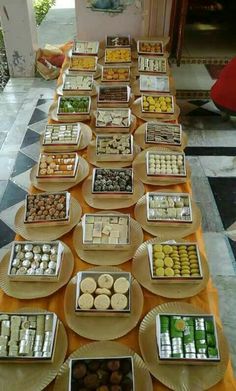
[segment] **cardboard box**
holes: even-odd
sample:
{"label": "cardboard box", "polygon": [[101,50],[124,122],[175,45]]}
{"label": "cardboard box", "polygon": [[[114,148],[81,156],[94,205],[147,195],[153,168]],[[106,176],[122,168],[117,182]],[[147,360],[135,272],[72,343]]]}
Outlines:
{"label": "cardboard box", "polygon": [[[95,214],[89,214],[85,213],[82,219],[83,243],[83,249],[91,251],[92,250],[116,251],[125,250],[126,252],[131,243],[131,234],[130,232],[131,228],[130,215],[124,214],[117,215],[115,214],[101,214],[103,213]],[[109,219],[112,218],[117,218],[118,222],[114,225],[119,225],[117,228],[119,233],[124,234],[124,238],[117,243],[109,243],[110,236],[108,232],[101,237],[101,243],[95,243],[91,241],[93,240],[88,240],[88,236],[89,234],[88,229],[92,234],[92,228],[93,230],[94,223],[88,221],[95,219],[99,220],[100,218],[104,220],[103,218]],[[120,218],[128,220],[126,225],[127,231],[125,236],[124,225],[120,224]],[[107,241],[102,242],[102,237],[106,237],[104,238],[109,240]],[[107,222],[106,226],[110,226],[112,224],[109,222]],[[120,231],[121,226],[122,230]],[[116,240],[113,241],[116,242]]]}
{"label": "cardboard box", "polygon": [[[191,242],[181,242],[169,241],[167,242],[163,242],[159,244],[163,245],[178,246],[184,245],[182,246],[194,246],[196,250],[197,256],[197,261],[199,269],[199,276],[191,276],[187,277],[181,276],[182,277],[174,276],[157,276],[154,272],[153,248],[154,244],[149,243],[147,246],[150,271],[152,281],[154,284],[179,283],[191,283],[191,284],[195,283],[199,283],[203,278],[203,276],[201,260],[199,249],[197,243]],[[170,255],[166,255],[167,257]]]}
{"label": "cardboard box", "polygon": [[[60,241],[48,242],[30,242],[14,241],[12,245],[11,255],[10,256],[8,270],[8,277],[11,281],[20,282],[58,282],[60,278],[61,267],[61,263],[64,256],[64,247]],[[58,247],[57,255],[55,272],[52,274],[12,274],[12,268],[14,268],[13,262],[16,256],[16,246],[21,245],[22,247],[29,244],[34,246],[33,247],[46,245],[50,245],[52,247]],[[35,262],[34,257],[31,261],[31,262]],[[43,260],[37,262],[40,264]],[[40,254],[42,255],[42,251]],[[47,262],[50,263],[50,261]],[[38,267],[39,270],[39,265]]]}
{"label": "cardboard box", "polygon": [[[152,225],[156,223],[167,224],[167,225],[174,224],[180,224],[180,225],[193,223],[192,222],[192,210],[191,201],[190,197],[188,193],[173,193],[153,192],[147,192],[146,195],[147,217],[147,221]],[[185,220],[177,217],[175,218],[160,217],[160,216],[156,217],[153,217],[151,212],[150,214],[150,209],[152,209],[149,204],[150,202],[150,197],[154,197],[152,196],[158,196],[161,202],[161,198],[166,197],[170,197],[171,199],[178,198],[176,199],[181,198],[187,199],[189,206],[180,208],[182,209],[182,213],[188,213],[189,218]],[[163,206],[163,208],[161,207],[159,208],[164,209],[168,208]]]}
{"label": "cardboard box", "polygon": [[[125,272],[98,272],[86,271],[77,273],[76,297],[75,306],[75,311],[77,315],[92,316],[130,316],[131,306],[131,273]],[[109,309],[103,310],[99,310],[94,307],[90,309],[83,309],[79,308],[78,303],[79,298],[83,293],[80,288],[81,281],[88,277],[92,278],[97,282],[99,277],[104,274],[110,274],[114,279],[114,283],[119,278],[123,277],[128,280],[130,286],[128,290],[124,295],[126,296],[127,300],[127,305],[125,309],[121,310],[117,310],[113,309],[110,304]],[[115,293],[113,287],[110,289],[111,293],[110,299]],[[99,295],[92,293],[92,295],[94,298]]]}
{"label": "cardboard box", "polygon": [[[162,313],[157,315],[156,320],[156,336],[157,340],[158,356],[160,364],[169,364],[192,365],[212,365],[216,364],[221,360],[220,356],[218,338],[216,324],[214,315],[210,314],[180,314]],[[161,338],[163,338],[163,334],[161,334],[161,316],[173,316],[191,318],[196,319],[194,318],[199,318],[204,319],[204,324],[206,320],[214,322],[213,323],[214,330],[213,335],[215,336],[216,346],[218,353],[217,357],[213,358],[207,357],[205,358],[201,357],[197,358],[189,357],[191,358],[166,357],[161,351]],[[194,353],[191,354],[194,355]]]}
{"label": "cardboard box", "polygon": [[[131,134],[123,135],[125,134],[109,135],[102,134],[96,136],[96,161],[132,161],[134,157],[134,155],[133,136]],[[104,140],[108,140],[113,141],[113,137],[120,137],[118,136],[122,137],[126,136],[129,141],[130,147],[130,153],[128,154],[107,153],[106,154],[98,153],[98,150],[99,142]]]}

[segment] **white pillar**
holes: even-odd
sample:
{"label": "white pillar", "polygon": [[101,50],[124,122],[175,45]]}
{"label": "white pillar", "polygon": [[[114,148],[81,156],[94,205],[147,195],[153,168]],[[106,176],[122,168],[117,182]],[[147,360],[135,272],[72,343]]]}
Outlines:
{"label": "white pillar", "polygon": [[0,13],[6,51],[10,75],[12,77],[33,77],[35,73],[35,52],[37,49],[37,35],[35,18],[33,9],[32,0],[0,0]]}

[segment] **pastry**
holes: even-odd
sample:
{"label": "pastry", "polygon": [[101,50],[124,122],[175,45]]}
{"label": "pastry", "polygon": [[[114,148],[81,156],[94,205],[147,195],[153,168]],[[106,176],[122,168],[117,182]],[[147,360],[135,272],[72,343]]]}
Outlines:
{"label": "pastry", "polygon": [[101,294],[97,296],[96,297],[94,300],[94,305],[97,310],[105,310],[109,308],[110,304],[110,300],[108,296],[104,294]]}
{"label": "pastry", "polygon": [[123,294],[128,292],[130,285],[129,281],[124,277],[121,277],[117,279],[114,283],[114,291],[117,293],[123,293]]}
{"label": "pastry", "polygon": [[84,293],[79,297],[78,304],[79,308],[86,310],[90,309],[92,308],[94,303],[94,299],[92,295],[88,293]]}
{"label": "pastry", "polygon": [[97,294],[95,295],[100,295],[105,294],[103,295],[111,296],[111,291],[109,289],[105,288],[97,288],[95,292]]}
{"label": "pastry", "polygon": [[109,274],[101,274],[103,275],[99,276],[98,280],[98,284],[100,288],[104,288],[111,289],[111,288],[113,285],[114,281],[113,277]]}
{"label": "pastry", "polygon": [[83,293],[93,293],[96,289],[97,285],[95,280],[93,278],[89,277],[88,277],[84,279],[83,279],[80,284],[80,288]]}
{"label": "pastry", "polygon": [[123,294],[119,293],[115,293],[111,298],[111,307],[115,310],[123,310],[127,307],[128,301],[127,297]]}

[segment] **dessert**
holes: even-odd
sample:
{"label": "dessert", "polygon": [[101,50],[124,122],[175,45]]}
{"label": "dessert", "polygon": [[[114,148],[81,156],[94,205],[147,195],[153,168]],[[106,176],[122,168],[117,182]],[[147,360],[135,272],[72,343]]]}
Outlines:
{"label": "dessert", "polygon": [[129,82],[130,80],[130,67],[126,66],[120,67],[122,66],[104,66],[102,69],[102,76],[101,80],[104,82],[115,82],[113,81],[122,82]]}
{"label": "dessert", "polygon": [[129,161],[133,160],[133,136],[129,134],[117,134],[111,135],[97,135],[96,140],[96,161],[104,161],[125,160]]}
{"label": "dessert", "polygon": [[139,40],[137,43],[137,49],[138,53],[143,54],[159,54],[157,55],[163,54],[163,42],[159,41],[149,41]]}
{"label": "dessert", "polygon": [[87,96],[78,96],[64,97],[64,96],[59,98],[58,105],[58,115],[78,114],[80,115],[85,114],[89,114],[90,110],[91,102],[91,97]]}
{"label": "dessert", "polygon": [[192,223],[192,213],[191,206],[190,197],[188,193],[167,193],[156,192],[146,194],[147,204],[147,221],[167,222]]}
{"label": "dessert", "polygon": [[97,68],[97,57],[91,56],[72,56],[71,58],[69,71],[80,71],[95,72]]}
{"label": "dessert", "polygon": [[8,271],[8,277],[13,281],[57,281],[59,278],[60,269],[64,248],[60,241],[54,242],[13,242]]}
{"label": "dessert", "polygon": [[174,112],[174,107],[173,96],[169,95],[151,96],[153,95],[142,95],[141,100],[142,112],[147,113],[159,113],[164,114],[162,113],[173,114]]}
{"label": "dessert", "polygon": [[[89,214],[85,214],[82,219],[83,235],[83,244],[85,249],[91,249],[95,248],[100,249],[106,249],[108,250],[116,248],[120,250],[122,247],[126,248],[130,243],[130,215]],[[108,287],[99,283],[99,288],[106,288]]]}
{"label": "dessert", "polygon": [[57,145],[78,145],[80,140],[81,134],[81,128],[79,123],[75,124],[71,124],[67,123],[69,124],[54,124],[46,125],[43,140],[43,144],[44,146]]}
{"label": "dessert", "polygon": [[125,313],[130,312],[130,297],[131,275],[127,272],[115,272],[107,273],[91,271],[77,273],[76,302],[76,311],[81,312],[85,312],[95,314],[99,312],[111,313],[118,312]]}
{"label": "dessert", "polygon": [[6,360],[10,359],[14,361],[23,361],[27,360],[32,361],[37,360],[46,360],[51,361],[53,357],[56,332],[58,321],[56,314],[50,312],[30,313],[24,312],[26,313],[0,313],[0,328],[1,332],[0,337],[0,360]]}
{"label": "dessert", "polygon": [[92,193],[97,194],[95,193],[102,194],[106,193],[111,194],[133,194],[133,172],[132,168],[114,169],[109,169],[95,168],[93,170]]}
{"label": "dessert", "polygon": [[52,225],[65,224],[69,223],[70,197],[70,193],[66,192],[59,193],[44,193],[28,195],[26,196],[25,205],[25,211],[24,224],[32,224],[32,226],[41,226],[38,224],[48,225],[48,224]]}
{"label": "dessert", "polygon": [[177,279],[181,281],[188,280],[198,279],[202,279],[202,273],[200,257],[198,247],[196,243],[162,243],[158,244],[148,244],[148,253],[150,264],[151,275],[153,279],[175,280]]}
{"label": "dessert", "polygon": [[121,128],[129,128],[131,124],[131,113],[130,109],[119,109],[115,108],[117,109],[97,109],[96,114],[96,127],[100,127]]}
{"label": "dessert", "polygon": [[91,75],[70,75],[70,74],[65,76],[65,80],[63,86],[63,91],[91,91],[93,87],[93,76]]}
{"label": "dessert", "polygon": [[99,42],[97,41],[76,41],[74,42],[73,53],[76,54],[87,54],[96,55],[98,52],[99,46]]}
{"label": "dessert", "polygon": [[167,69],[167,59],[164,57],[151,57],[139,56],[138,59],[138,70],[139,72],[156,73],[166,73]]}
{"label": "dessert", "polygon": [[145,135],[145,139],[146,143],[154,144],[158,144],[175,145],[180,146],[182,143],[182,126],[178,124],[172,124],[157,122],[147,122],[146,124]]}
{"label": "dessert", "polygon": [[106,41],[106,46],[109,47],[115,47],[130,46],[130,36],[107,36]]}
{"label": "dessert", "polygon": [[133,361],[132,357],[126,356],[120,357],[91,358],[75,359],[71,359],[70,364],[69,391],[85,391],[89,390],[104,391],[134,391],[135,384],[134,381],[134,374]]}
{"label": "dessert", "polygon": [[42,181],[54,180],[57,181],[63,178],[63,182],[70,181],[75,181],[78,170],[79,161],[79,157],[77,153],[41,153],[39,157],[38,169],[36,176],[39,182]]}
{"label": "dessert", "polygon": [[115,103],[113,104],[120,103],[128,103],[130,98],[130,88],[127,86],[115,86],[107,87],[101,86],[99,87],[98,96],[98,103]]}
{"label": "dessert", "polygon": [[210,363],[212,361],[220,361],[220,358],[215,320],[214,316],[202,314],[198,315],[186,314],[181,315],[179,314],[159,314],[156,319],[158,352],[160,360],[173,360],[177,362],[180,361],[183,365],[183,361],[190,361],[193,363],[199,361],[205,361]]}
{"label": "dessert", "polygon": [[147,92],[155,91],[158,92],[169,92],[170,88],[169,83],[169,78],[168,76],[164,76],[144,75],[140,75],[140,91]]}
{"label": "dessert", "polygon": [[131,49],[129,48],[124,48],[120,47],[122,48],[107,48],[105,51],[105,63],[130,63],[131,61]]}
{"label": "dessert", "polygon": [[162,152],[148,151],[146,154],[146,168],[148,176],[167,176],[182,177],[186,177],[186,173],[185,154],[183,153],[166,152]]}

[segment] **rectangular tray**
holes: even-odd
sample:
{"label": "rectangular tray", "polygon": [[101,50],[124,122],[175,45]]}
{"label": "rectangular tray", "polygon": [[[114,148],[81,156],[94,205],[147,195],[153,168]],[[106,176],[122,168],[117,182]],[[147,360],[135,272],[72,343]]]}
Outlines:
{"label": "rectangular tray", "polygon": [[[182,152],[177,152],[171,151],[165,152],[147,151],[145,156],[146,164],[146,170],[147,176],[155,177],[170,178],[186,178],[187,175],[186,168],[185,154]],[[183,174],[161,174],[163,173],[158,174],[154,174],[150,173],[149,166],[149,162],[150,154],[155,155],[165,156],[167,155],[172,156],[172,155],[176,156],[180,156],[179,155],[183,157],[183,164],[184,170]]]}
{"label": "rectangular tray", "polygon": [[[74,43],[72,51],[73,54],[78,55],[89,55],[93,56],[98,54],[99,46],[99,42],[97,41],[91,41],[75,40]],[[89,51],[86,49],[83,50],[82,47],[80,50],[76,50],[76,44],[80,44],[78,43],[84,44],[93,44],[95,48],[91,51]],[[87,45],[83,45],[85,46]]]}
{"label": "rectangular tray", "polygon": [[[63,92],[73,92],[88,91],[92,91],[93,87],[94,80],[92,74],[88,75],[72,74],[68,74],[63,77],[63,86],[62,88]],[[74,79],[78,77],[84,77],[89,78],[91,85],[90,87],[84,88],[83,87],[77,88],[69,88],[65,87],[66,83],[68,80],[69,79]]]}
{"label": "rectangular tray", "polygon": [[[47,147],[50,146],[75,146],[79,145],[81,137],[81,128],[80,123],[74,123],[70,124],[66,123],[61,123],[59,124],[49,124],[45,126],[43,141],[42,145]],[[77,128],[77,133],[76,140],[73,142],[68,142],[70,141],[64,142],[59,142],[59,140],[51,143],[47,142],[46,137],[45,139],[47,129],[52,129],[55,127],[62,128],[65,130],[60,130],[65,133],[68,127],[72,126],[76,126]]]}
{"label": "rectangular tray", "polygon": [[[138,72],[142,74],[154,74],[152,75],[159,74],[166,74],[167,70],[167,58],[163,56],[164,57],[150,56],[138,56]],[[162,64],[161,66],[161,70],[159,69],[160,67],[160,63]]]}
{"label": "rectangular tray", "polygon": [[[164,54],[163,43],[162,41],[156,40],[138,40],[137,43],[137,50],[138,54],[153,55],[157,55],[159,56]],[[148,43],[154,44],[152,43],[157,43],[160,47],[160,51],[146,51],[142,50],[141,45],[142,43],[150,44]]]}
{"label": "rectangular tray", "polygon": [[[112,65],[108,66],[109,65],[102,67],[102,72],[101,79],[102,83],[126,83],[130,81],[130,66],[125,66],[119,65],[121,66],[116,65]],[[120,80],[112,79],[110,80],[104,79],[104,71],[108,69],[112,69],[116,70],[117,69],[126,70],[128,74],[128,77]]]}
{"label": "rectangular tray", "polygon": [[[131,306],[131,273],[127,272],[112,272],[106,273],[112,275],[113,277],[117,279],[121,277],[124,277],[129,280],[130,286],[130,287],[127,293],[125,294],[128,300],[127,306],[128,307],[123,310],[115,310],[111,308],[106,310],[98,310],[96,309],[84,310],[77,307],[77,303],[80,296],[80,284],[81,280],[88,277],[92,277],[93,278],[97,281],[100,275],[104,274],[104,272],[102,272],[84,271],[86,272],[81,272],[77,273],[76,293],[75,308],[75,312],[77,315],[92,316],[130,316]],[[112,294],[115,294],[114,293],[112,289]]]}
{"label": "rectangular tray", "polygon": [[153,114],[156,118],[157,112],[155,111],[148,111],[144,110],[143,105],[143,103],[144,97],[149,98],[147,97],[160,98],[167,98],[167,97],[171,99],[171,111],[167,112],[161,111],[160,114],[163,115],[167,115],[174,114],[174,99],[173,95],[165,94],[158,95],[158,94],[153,95],[151,94],[142,94],[141,99],[141,109],[142,113],[150,115]]}
{"label": "rectangular tray", "polygon": [[150,243],[147,245],[150,270],[151,279],[154,284],[161,284],[172,283],[176,284],[178,283],[182,284],[189,283],[198,283],[203,279],[203,275],[201,259],[199,249],[197,243],[193,242],[186,242],[166,241],[168,242],[163,242],[159,244],[165,245],[178,246],[184,245],[187,246],[195,246],[197,255],[197,260],[199,268],[200,276],[180,277],[174,277],[176,276],[171,277],[167,276],[158,276],[154,275],[153,268],[153,245],[156,245]]}
{"label": "rectangular tray", "polygon": [[[156,316],[156,336],[157,340],[158,356],[159,362],[160,364],[195,365],[214,365],[218,363],[221,359],[220,356],[218,338],[216,324],[215,320],[215,316],[211,314],[177,314],[165,313],[161,313]],[[216,358],[204,358],[200,359],[194,358],[162,358],[160,354],[161,338],[160,329],[161,331],[160,322],[160,317],[163,316],[177,316],[186,317],[203,318],[207,320],[212,320],[214,324],[214,333],[216,340],[216,347],[218,350],[218,357]]]}
{"label": "rectangular tray", "polygon": [[97,104],[100,107],[107,105],[106,106],[110,105],[113,109],[116,105],[118,105],[122,107],[122,105],[126,107],[129,103],[131,94],[131,90],[129,86],[122,86],[123,87],[126,89],[126,93],[127,99],[124,101],[118,99],[108,100],[101,100],[100,95],[101,95],[101,91],[102,89],[106,89],[117,90],[121,88],[121,86],[100,86],[99,87],[98,91]]}
{"label": "rectangular tray", "polygon": [[68,182],[75,182],[79,167],[79,156],[77,153],[71,152],[68,154],[73,155],[74,155],[75,159],[74,169],[73,170],[73,174],[71,175],[44,175],[40,174],[40,163],[42,155],[52,156],[56,156],[66,154],[66,153],[61,152],[53,153],[49,152],[45,153],[44,152],[40,154],[36,177],[38,181],[38,182],[42,182],[46,183],[50,181],[57,182],[63,182],[61,183]]}
{"label": "rectangular tray", "polygon": [[[147,192],[146,194],[147,214],[147,221],[152,225],[156,225],[156,223],[159,223],[164,226],[164,224],[171,225],[175,224],[182,225],[187,225],[191,223],[192,223],[192,209],[190,195],[187,193],[172,193],[156,192],[158,193],[152,192]],[[174,196],[183,197],[183,196],[188,198],[189,202],[190,215],[190,219],[189,221],[177,219],[160,219],[162,218],[154,219],[150,218],[149,213],[149,196],[153,196],[151,195],[165,196],[176,197]]]}
{"label": "rectangular tray", "polygon": [[[107,214],[103,214],[101,213],[97,214],[85,213],[82,219],[82,228],[83,234],[82,245],[84,250],[97,250],[101,251],[101,250],[105,251],[109,251],[113,250],[114,251],[119,250],[117,251],[123,250],[127,251],[130,245],[131,245],[130,228],[130,215],[122,214],[123,215]],[[128,221],[127,239],[128,239],[127,243],[109,244],[102,244],[104,243],[97,244],[91,243],[87,241],[85,237],[86,233],[86,225],[85,221],[87,216],[92,216],[97,217],[101,216],[108,217],[118,217],[118,218],[122,217],[127,219]]]}
{"label": "rectangular tray", "polygon": [[26,220],[27,206],[27,202],[28,196],[32,196],[27,194],[25,198],[25,205],[24,224],[25,224],[31,227],[36,227],[36,228],[40,227],[44,227],[48,225],[52,226],[65,225],[69,224],[70,220],[70,209],[71,197],[69,192],[52,192],[50,193],[40,193],[40,195],[49,194],[58,194],[65,195],[66,197],[66,216],[64,219],[54,220],[43,220],[45,221],[40,220],[29,222]]}
{"label": "rectangular tray", "polygon": [[174,128],[178,128],[179,130],[179,142],[170,142],[170,143],[163,141],[156,141],[158,142],[148,140],[148,125],[149,127],[151,123],[150,121],[146,123],[145,128],[145,143],[150,144],[159,144],[171,146],[181,146],[182,144],[182,125],[180,124],[175,124],[160,122],[154,122],[152,123],[156,126],[155,127],[160,129],[161,132],[162,128],[164,131],[165,127],[167,129],[172,127]]}
{"label": "rectangular tray", "polygon": [[[78,96],[79,95],[75,96],[61,97],[58,98],[57,111],[57,116],[63,117],[68,116],[68,115],[73,117],[80,116],[87,116],[90,114],[91,102],[91,97],[89,96]],[[84,97],[88,98],[88,110],[85,112],[60,112],[59,109],[61,100],[69,100],[73,98],[74,99],[79,100],[82,98],[86,98]]]}
{"label": "rectangular tray", "polygon": [[123,198],[128,198],[132,197],[133,193],[134,183],[133,173],[133,169],[125,168],[113,169],[111,170],[119,171],[123,171],[132,170],[132,180],[131,178],[132,184],[132,191],[130,192],[125,191],[121,192],[108,192],[98,191],[94,191],[94,185],[97,169],[98,171],[98,168],[94,168],[93,170],[92,179],[92,193],[93,197],[104,198],[120,198],[125,199]]}
{"label": "rectangular tray", "polygon": [[[104,133],[104,130],[111,131],[119,132],[117,131],[125,132],[123,131],[129,132],[129,131],[131,124],[131,110],[128,108],[109,108],[103,109],[105,108],[98,108],[96,112],[96,117],[95,121],[96,121],[95,125],[96,127],[96,131],[102,130]],[[122,126],[121,124],[117,125],[104,125],[106,126],[99,125],[98,120],[98,114],[99,112],[110,113],[114,113],[112,112],[118,113],[122,111],[122,112],[126,111],[127,113],[128,121],[128,125],[126,126]]]}
{"label": "rectangular tray", "polygon": [[[109,48],[105,49],[105,64],[130,64],[132,60],[131,55],[131,48],[127,47],[122,47],[124,48]],[[122,59],[121,60],[109,61],[107,58],[107,53],[111,51],[116,51],[118,50],[125,52],[124,51],[130,52],[129,53],[129,60],[126,61]]]}
{"label": "rectangular tray", "polygon": [[[102,138],[109,139],[109,137],[112,141],[114,135],[104,134],[100,134],[96,136],[96,160],[99,161],[132,161],[134,157],[134,150],[133,141],[133,137],[131,134],[127,135],[126,135],[129,139],[130,140],[131,152],[130,154],[103,154],[97,154],[97,151],[99,139],[104,139]],[[120,134],[121,137],[125,135],[124,134]],[[119,134],[116,135],[119,136]]]}
{"label": "rectangular tray", "polygon": [[[76,55],[78,56],[72,56],[70,61],[69,72],[81,72],[85,73],[96,72],[97,68],[98,58],[97,56],[93,56],[85,55],[87,56],[78,55],[80,56]],[[73,67],[72,65],[73,61],[73,57],[83,58],[85,57],[89,57],[89,58],[93,57],[94,59],[94,67],[92,68],[87,69],[82,67]]]}
{"label": "rectangular tray", "polygon": [[[130,35],[121,35],[123,36],[115,35],[113,36],[109,35],[111,36],[106,36],[105,43],[106,41],[106,47],[109,48],[115,48],[126,47],[130,47],[131,45],[131,39]],[[128,43],[126,44],[119,44],[119,40],[120,38],[124,38],[128,40]],[[117,40],[115,41],[118,43],[114,44],[109,44],[109,39]]]}
{"label": "rectangular tray", "polygon": [[0,313],[0,317],[5,314],[11,316],[17,315],[18,316],[26,316],[47,315],[51,315],[53,316],[53,320],[52,339],[51,337],[52,342],[50,351],[50,355],[47,357],[22,356],[0,356],[0,362],[3,364],[16,363],[21,364],[26,363],[30,364],[43,363],[48,363],[53,362],[54,358],[55,348],[57,337],[59,323],[58,318],[56,314],[52,312],[36,312],[38,311],[32,312],[26,312],[28,311],[17,313],[19,312],[16,311],[12,312],[2,312]]}
{"label": "rectangular tray", "polygon": [[[147,75],[140,75],[140,80],[139,78],[140,84],[140,92],[151,93],[151,92],[155,93],[159,92],[168,93],[170,92],[170,87],[169,76],[165,76]],[[151,83],[152,83],[152,87],[148,88],[148,80],[150,84]],[[145,86],[145,82],[146,80],[146,84]]]}

